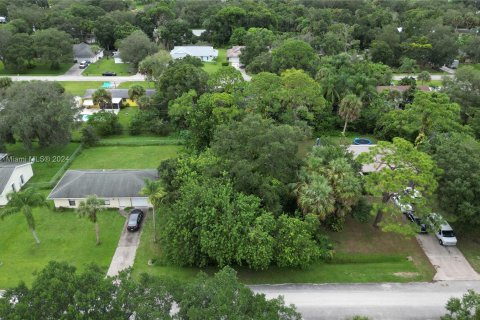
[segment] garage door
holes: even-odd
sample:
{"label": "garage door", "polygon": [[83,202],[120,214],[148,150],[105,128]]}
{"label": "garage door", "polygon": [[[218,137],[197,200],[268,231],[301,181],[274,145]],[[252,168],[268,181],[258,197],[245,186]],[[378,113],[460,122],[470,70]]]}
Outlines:
{"label": "garage door", "polygon": [[150,207],[150,205],[148,201],[148,198],[131,198],[133,208],[134,207]]}

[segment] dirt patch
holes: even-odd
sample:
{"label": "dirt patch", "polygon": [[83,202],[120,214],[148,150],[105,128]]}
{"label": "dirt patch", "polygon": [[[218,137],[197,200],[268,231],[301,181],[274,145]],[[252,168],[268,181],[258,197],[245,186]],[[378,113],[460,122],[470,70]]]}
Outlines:
{"label": "dirt patch", "polygon": [[418,276],[420,274],[416,272],[397,272],[393,274],[393,275],[404,278],[413,278]]}

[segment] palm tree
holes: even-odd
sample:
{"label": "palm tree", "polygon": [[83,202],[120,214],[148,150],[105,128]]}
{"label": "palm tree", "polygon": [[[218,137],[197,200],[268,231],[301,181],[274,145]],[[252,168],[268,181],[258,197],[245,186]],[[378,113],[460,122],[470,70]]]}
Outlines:
{"label": "palm tree", "polygon": [[94,104],[99,105],[101,109],[103,109],[110,105],[112,101],[112,97],[111,93],[102,88],[95,91],[92,96],[93,102]]}
{"label": "palm tree", "polygon": [[145,186],[141,189],[140,194],[148,196],[149,200],[152,205],[153,213],[153,239],[156,243],[156,229],[155,206],[159,204],[166,194],[161,186],[161,181],[153,181],[145,178]]}
{"label": "palm tree", "polygon": [[100,241],[99,228],[97,213],[106,209],[104,206],[105,202],[103,199],[99,199],[96,195],[90,195],[83,201],[81,201],[77,210],[80,216],[86,216],[89,220],[95,224],[96,240],[96,245],[100,245]]}
{"label": "palm tree", "polygon": [[356,120],[360,115],[361,110],[362,106],[362,100],[354,94],[347,94],[340,102],[339,106],[339,110],[338,112],[340,116],[345,122],[342,134],[345,135],[346,130],[348,122]]}
{"label": "palm tree", "polygon": [[21,212],[25,217],[28,225],[31,231],[37,245],[41,243],[35,231],[35,221],[32,212],[32,207],[47,206],[47,203],[44,195],[38,192],[32,188],[28,188],[18,192],[14,192],[7,195],[8,203],[4,208],[0,208],[0,217],[2,220],[6,217],[13,214]]}
{"label": "palm tree", "polygon": [[293,191],[297,199],[297,205],[301,208],[303,213],[306,214],[310,213],[318,215],[320,219],[324,220],[326,216],[335,210],[335,202],[332,196],[332,189],[329,185],[327,179],[322,175],[315,173],[310,173],[307,180],[302,178],[303,181],[298,183],[295,187]]}

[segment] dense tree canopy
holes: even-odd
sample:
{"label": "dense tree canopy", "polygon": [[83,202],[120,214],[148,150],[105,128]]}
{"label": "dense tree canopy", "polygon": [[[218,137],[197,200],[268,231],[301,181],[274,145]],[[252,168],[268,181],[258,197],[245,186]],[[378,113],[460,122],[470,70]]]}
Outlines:
{"label": "dense tree canopy", "polygon": [[70,141],[71,133],[74,123],[74,117],[77,113],[77,108],[72,96],[65,94],[62,87],[53,82],[17,82],[8,87],[5,92],[5,98],[2,103],[3,107],[0,111],[0,137],[12,136],[21,140],[27,149],[32,149],[34,141],[38,141],[40,146],[65,145]]}

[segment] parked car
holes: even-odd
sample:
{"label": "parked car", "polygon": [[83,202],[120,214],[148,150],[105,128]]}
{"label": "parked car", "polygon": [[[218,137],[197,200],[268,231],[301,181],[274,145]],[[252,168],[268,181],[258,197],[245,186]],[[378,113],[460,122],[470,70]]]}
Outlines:
{"label": "parked car", "polygon": [[129,214],[127,225],[127,230],[130,231],[136,231],[140,229],[141,223],[144,217],[144,213],[142,210],[138,209],[133,209]]}
{"label": "parked car", "polygon": [[435,235],[439,242],[443,246],[455,246],[457,243],[457,239],[453,230],[451,226],[438,214],[433,213],[428,216],[428,221],[431,228],[435,233]]}
{"label": "parked car", "polygon": [[114,76],[118,75],[114,72],[106,71],[108,72],[104,72],[103,71],[102,76]]}
{"label": "parked car", "polygon": [[79,65],[80,70],[81,69],[83,69],[87,68],[89,63],[87,62],[89,61],[81,61]]}
{"label": "parked car", "polygon": [[428,233],[427,229],[427,225],[419,218],[416,216],[415,215],[413,211],[409,211],[411,212],[406,212],[405,215],[407,218],[407,219],[416,224],[420,227],[419,233],[425,234]]}
{"label": "parked car", "polygon": [[397,194],[392,197],[392,199],[395,205],[400,209],[402,213],[413,212],[414,210],[411,204],[406,203],[402,203],[401,196]]}

